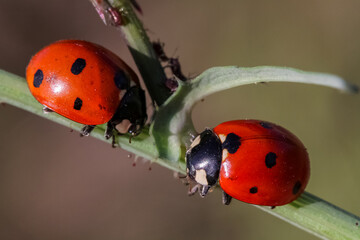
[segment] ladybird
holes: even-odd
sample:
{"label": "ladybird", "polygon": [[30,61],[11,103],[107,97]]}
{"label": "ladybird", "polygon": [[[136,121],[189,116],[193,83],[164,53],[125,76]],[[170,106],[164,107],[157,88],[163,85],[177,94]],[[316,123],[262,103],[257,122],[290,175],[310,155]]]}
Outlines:
{"label": "ladybird", "polygon": [[114,129],[121,134],[130,133],[133,137],[139,134],[146,120],[145,92],[141,89],[138,78],[131,68],[112,52],[99,45],[90,42],[79,40],[61,40],[46,46],[32,57],[26,69],[26,77],[29,88],[32,94],[44,107],[45,112],[55,112],[74,121],[85,125],[81,131],[81,135],[88,135],[96,125],[107,123],[105,135],[107,139],[113,136]]}
{"label": "ladybird", "polygon": [[218,182],[223,191],[223,203],[228,205],[232,198],[251,204],[270,206],[280,206],[291,202],[300,196],[308,182],[310,174],[310,164],[308,154],[302,142],[293,134],[282,127],[272,123],[258,120],[236,120],[222,123],[213,129],[207,129],[195,138],[186,153],[187,176],[198,184],[188,193],[193,194],[199,189],[200,194],[203,198],[212,186]]}

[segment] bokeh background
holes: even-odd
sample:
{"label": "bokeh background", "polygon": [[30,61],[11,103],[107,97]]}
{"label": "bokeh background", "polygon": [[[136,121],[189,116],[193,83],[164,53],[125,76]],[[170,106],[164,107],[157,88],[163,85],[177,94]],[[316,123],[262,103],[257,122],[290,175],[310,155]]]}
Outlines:
{"label": "bokeh background", "polygon": [[[229,206],[221,206],[220,191],[213,192],[205,200],[197,196],[189,198],[186,194],[187,188],[172,176],[172,171],[139,160],[133,168],[134,157],[121,149],[113,149],[107,144],[92,138],[80,138],[76,132],[6,104],[0,108],[0,239],[88,239],[221,239],[313,239],[317,238],[247,204],[235,201]],[[168,0],[138,0],[143,9],[142,19],[151,39],[166,42],[166,52],[172,56],[179,56],[185,73],[193,77],[210,67],[226,65],[250,66],[267,65],[288,66],[310,71],[330,72],[341,76],[354,83],[360,84],[360,17],[358,0],[317,0],[313,1],[277,0],[272,1],[232,0],[225,1],[211,0],[184,1]],[[198,131],[206,127],[213,127],[226,120],[250,118],[267,120],[280,124],[295,133],[307,146],[311,159],[312,175],[307,190],[355,214],[360,215],[359,197],[360,167],[360,96],[342,94],[332,89],[316,86],[278,83],[273,84],[245,86],[212,95],[196,106],[193,116]],[[42,47],[56,40],[69,38],[86,40],[98,43],[112,50],[134,67],[134,63],[118,31],[103,24],[89,1],[64,0],[60,1],[14,1],[0,0],[0,68],[23,76],[29,57]]]}

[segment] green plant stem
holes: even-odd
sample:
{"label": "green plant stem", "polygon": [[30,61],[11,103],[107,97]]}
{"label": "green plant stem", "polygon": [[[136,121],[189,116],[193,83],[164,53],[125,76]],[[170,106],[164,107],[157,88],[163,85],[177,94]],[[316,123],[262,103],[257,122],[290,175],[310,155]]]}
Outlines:
{"label": "green plant stem", "polygon": [[324,239],[351,240],[360,239],[360,218],[344,210],[309,193],[304,192],[300,198],[289,204],[273,209],[262,206],[255,206],[269,213],[285,220],[295,226]]}
{"label": "green plant stem", "polygon": [[[335,239],[360,239],[360,218],[337,207],[309,193],[305,192],[302,196],[290,204],[272,209],[268,207],[258,206],[257,207],[313,234],[322,238]],[[4,102],[61,124],[62,125],[80,131],[81,125],[54,113],[48,114],[42,114],[42,105],[35,100],[30,93],[24,79],[10,73],[0,70],[0,102]],[[117,140],[121,148],[140,156],[148,159],[170,169],[181,173],[185,173],[185,167],[184,162],[175,162],[162,158],[158,158],[158,153],[154,141],[149,135],[148,128],[145,128],[143,132],[129,143],[128,136],[120,136]],[[103,138],[104,126],[97,126],[90,135],[103,141],[107,141]],[[108,141],[110,148],[110,142]]]}
{"label": "green plant stem", "polygon": [[[109,14],[106,8],[110,7],[117,10],[121,17],[122,24],[120,25],[115,24],[114,27],[118,28],[123,33],[123,37],[126,41],[132,55],[141,74],[148,91],[151,97],[155,102],[157,106],[161,106],[171,94],[170,90],[165,86],[166,78],[162,65],[161,65],[149,39],[143,27],[141,22],[137,17],[129,1],[127,0],[107,0],[108,6],[105,4],[99,4],[97,0],[90,0],[95,7],[103,14]],[[111,17],[107,15],[106,19],[111,19]],[[110,24],[111,20],[109,20]]]}
{"label": "green plant stem", "polygon": [[[0,70],[0,102],[6,103],[35,114],[42,117],[58,123],[62,125],[78,131],[80,131],[83,125],[69,120],[55,113],[44,114],[42,110],[43,106],[35,100],[35,99],[31,94],[28,89],[25,79],[2,70]],[[157,163],[170,169],[177,171],[179,166],[164,159],[158,158],[158,152],[155,146],[153,139],[149,134],[149,128],[147,125],[140,135],[131,139],[131,143],[129,143],[129,136],[125,135],[117,137],[117,142],[121,148],[128,151]],[[106,142],[111,143],[111,141],[105,139],[104,135],[106,124],[97,126],[92,132],[91,136]]]}
{"label": "green plant stem", "polygon": [[290,68],[264,66],[248,68],[244,68],[233,66],[228,66],[224,67],[214,67],[209,69],[190,81],[184,82],[179,82],[179,87],[175,93],[159,108],[152,126],[151,131],[155,139],[159,151],[160,157],[168,159],[172,161],[184,161],[184,144],[189,146],[190,135],[196,135],[191,117],[192,110],[196,103],[205,97],[216,92],[244,85],[275,82],[287,82],[313,84],[330,87],[348,93],[356,93],[358,90],[357,86],[350,84],[339,77],[332,74],[308,72]]}

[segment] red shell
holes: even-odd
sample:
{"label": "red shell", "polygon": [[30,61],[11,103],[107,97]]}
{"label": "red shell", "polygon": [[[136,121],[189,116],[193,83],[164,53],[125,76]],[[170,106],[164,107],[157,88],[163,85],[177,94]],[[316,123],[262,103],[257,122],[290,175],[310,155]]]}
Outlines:
{"label": "red shell", "polygon": [[[132,81],[139,84],[136,74],[118,57],[108,50],[96,44],[84,41],[76,40],[63,40],[54,43],[44,48],[34,55],[27,67],[26,76],[29,88],[34,97],[42,104],[61,115],[77,122],[88,125],[96,125],[108,122],[112,117],[116,111],[121,99],[121,90],[116,85],[114,81],[114,75],[120,70]],[[80,74],[75,75],[70,71],[75,61],[80,58],[86,60],[86,66],[82,69]],[[34,82],[35,74],[40,68],[43,78],[40,87],[35,87]],[[81,111],[74,109],[74,102],[77,98],[81,99]]]}
{"label": "red shell", "polygon": [[234,153],[226,153],[226,149],[223,150],[223,157],[220,172],[219,182],[222,189],[228,194],[238,200],[253,204],[273,206],[277,206],[286,204],[296,199],[304,190],[308,182],[310,171],[310,165],[307,151],[299,139],[289,131],[277,125],[271,123],[254,120],[239,120],[222,123],[213,130],[219,137],[223,144],[227,135],[233,133],[240,137],[240,144]]}

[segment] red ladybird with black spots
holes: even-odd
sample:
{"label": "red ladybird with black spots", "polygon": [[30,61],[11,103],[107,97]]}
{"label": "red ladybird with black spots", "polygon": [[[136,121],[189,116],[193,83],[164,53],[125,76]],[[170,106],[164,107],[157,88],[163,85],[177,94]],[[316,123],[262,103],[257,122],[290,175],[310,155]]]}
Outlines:
{"label": "red ladybird with black spots", "polygon": [[121,134],[129,133],[133,135],[139,134],[147,118],[145,102],[145,93],[141,88],[137,76],[130,67],[112,52],[96,44],[80,40],[60,40],[45,47],[32,57],[26,69],[26,77],[29,88],[32,94],[44,107],[45,112],[55,112],[74,121],[84,124],[86,126],[81,130],[82,135],[88,135],[96,125],[107,123],[106,138],[112,137],[114,128]]}
{"label": "red ladybird with black spots", "polygon": [[310,166],[308,154],[302,142],[293,134],[282,127],[272,123],[256,120],[236,120],[222,123],[213,129],[207,129],[196,137],[186,153],[187,176],[198,183],[189,193],[193,193],[199,188],[200,195],[204,197],[212,186],[218,182],[223,191],[223,204],[229,204],[232,198],[248,203],[269,206],[280,206],[291,202],[300,196],[308,182],[310,174]]}

